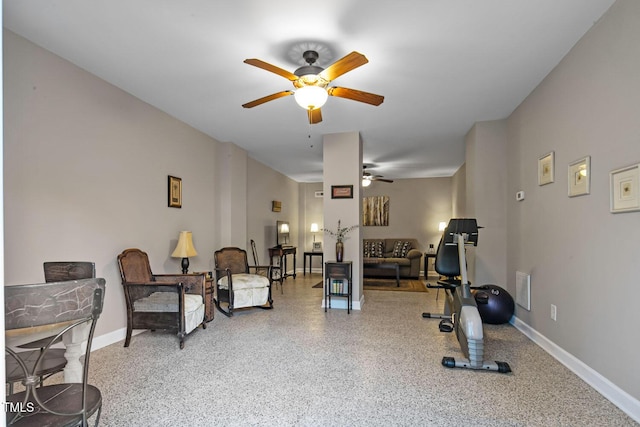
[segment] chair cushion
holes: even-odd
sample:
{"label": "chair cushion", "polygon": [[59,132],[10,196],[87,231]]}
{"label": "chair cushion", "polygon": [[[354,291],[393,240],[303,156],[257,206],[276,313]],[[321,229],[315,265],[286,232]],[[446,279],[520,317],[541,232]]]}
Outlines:
{"label": "chair cushion", "polygon": [[[232,281],[234,290],[247,289],[260,288],[269,287],[269,279],[263,276],[254,274],[247,274],[244,273],[240,274],[232,274]],[[228,279],[226,275],[218,280],[218,284],[221,289],[228,289]]]}
{"label": "chair cushion", "polygon": [[[147,297],[134,301],[134,310],[140,312],[179,312],[178,299],[178,294],[173,292],[155,292]],[[203,300],[201,295],[189,294],[185,294],[184,304],[186,313],[193,312],[203,305]]]}

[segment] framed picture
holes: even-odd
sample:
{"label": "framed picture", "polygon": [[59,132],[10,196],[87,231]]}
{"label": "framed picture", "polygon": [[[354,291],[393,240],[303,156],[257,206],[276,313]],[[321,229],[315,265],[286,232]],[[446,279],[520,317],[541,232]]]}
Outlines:
{"label": "framed picture", "polygon": [[168,176],[168,207],[181,208],[182,202],[182,182],[181,178],[176,177],[172,176]]}
{"label": "framed picture", "polygon": [[554,181],[554,152],[552,151],[539,158],[538,163],[538,183],[540,186],[555,182]]}
{"label": "framed picture", "polygon": [[274,201],[276,200],[272,201],[272,212],[281,212],[281,208],[282,206],[281,201]]}
{"label": "framed picture", "polygon": [[362,210],[363,214],[362,221],[364,226],[389,226],[389,196],[372,196],[363,198]]}
{"label": "framed picture", "polygon": [[331,185],[331,199],[353,199],[353,185],[341,185],[335,186]]}
{"label": "framed picture", "polygon": [[585,157],[575,161],[568,166],[568,196],[572,197],[589,194],[590,192],[590,156]]}
{"label": "framed picture", "polygon": [[313,252],[322,252],[322,242],[313,242]]}
{"label": "framed picture", "polygon": [[640,198],[639,194],[640,176],[640,163],[616,170],[610,172],[610,211],[613,213],[618,213],[636,211],[640,211]]}

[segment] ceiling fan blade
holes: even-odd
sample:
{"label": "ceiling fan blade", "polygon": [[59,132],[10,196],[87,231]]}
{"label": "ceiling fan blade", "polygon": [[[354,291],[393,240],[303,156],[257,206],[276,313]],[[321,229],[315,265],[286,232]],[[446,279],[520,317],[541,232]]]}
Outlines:
{"label": "ceiling fan blade", "polygon": [[331,81],[344,74],[358,67],[367,63],[368,59],[363,55],[354,51],[330,65],[318,75],[328,81]]}
{"label": "ceiling fan blade", "polygon": [[373,105],[378,106],[384,101],[384,96],[374,94],[353,89],[338,87],[331,87],[326,90],[330,96],[334,96],[353,100]]}
{"label": "ceiling fan blade", "polygon": [[380,178],[372,177],[371,180],[374,181],[380,181],[389,183],[393,183],[394,182],[393,180]]}
{"label": "ceiling fan blade", "polygon": [[311,124],[316,124],[321,122],[322,120],[321,108],[316,108],[316,109],[308,110],[308,116],[310,125]]}
{"label": "ceiling fan blade", "polygon": [[275,93],[255,100],[244,104],[243,103],[242,107],[247,108],[251,108],[262,104],[285,96],[293,95],[295,93],[292,91],[283,91],[281,92]]}
{"label": "ceiling fan blade", "polygon": [[244,63],[255,66],[262,69],[266,70],[281,76],[291,81],[296,81],[299,77],[292,73],[288,71],[281,68],[258,59],[252,58],[254,59],[245,59]]}

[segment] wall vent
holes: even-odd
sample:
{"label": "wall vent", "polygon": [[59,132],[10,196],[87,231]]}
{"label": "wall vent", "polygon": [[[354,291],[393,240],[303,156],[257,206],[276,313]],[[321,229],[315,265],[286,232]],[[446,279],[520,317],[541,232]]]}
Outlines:
{"label": "wall vent", "polygon": [[530,275],[522,272],[516,271],[516,303],[520,306],[530,311]]}

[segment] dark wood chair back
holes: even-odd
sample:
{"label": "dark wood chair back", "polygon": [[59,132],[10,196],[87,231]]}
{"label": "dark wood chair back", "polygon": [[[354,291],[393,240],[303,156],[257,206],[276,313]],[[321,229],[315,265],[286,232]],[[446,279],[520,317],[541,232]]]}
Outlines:
{"label": "dark wood chair back", "polygon": [[154,281],[147,253],[135,248],[133,248],[124,250],[121,254],[118,255],[118,260],[122,282],[135,283],[146,283]]}
{"label": "dark wood chair back", "polygon": [[254,263],[256,266],[260,265],[255,241],[252,239],[250,240],[252,252]]}
{"label": "dark wood chair back", "polygon": [[43,265],[45,282],[54,282],[92,278],[96,278],[95,263],[91,262],[70,262],[64,261],[62,262],[45,262]]}
{"label": "dark wood chair back", "polygon": [[226,247],[219,250],[214,253],[214,259],[217,272],[227,269],[233,274],[249,273],[249,268],[247,256],[247,252],[245,250],[235,247]]}

